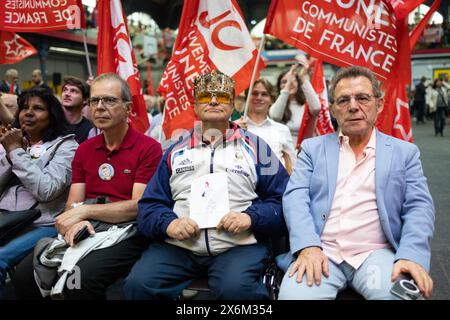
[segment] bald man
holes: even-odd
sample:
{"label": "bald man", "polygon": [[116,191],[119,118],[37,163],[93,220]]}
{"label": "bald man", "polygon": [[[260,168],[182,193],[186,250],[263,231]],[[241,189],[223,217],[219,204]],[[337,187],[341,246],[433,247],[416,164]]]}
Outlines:
{"label": "bald man", "polygon": [[51,90],[49,86],[43,81],[42,73],[40,69],[34,69],[32,73],[32,82],[35,87],[40,87],[45,88]]}

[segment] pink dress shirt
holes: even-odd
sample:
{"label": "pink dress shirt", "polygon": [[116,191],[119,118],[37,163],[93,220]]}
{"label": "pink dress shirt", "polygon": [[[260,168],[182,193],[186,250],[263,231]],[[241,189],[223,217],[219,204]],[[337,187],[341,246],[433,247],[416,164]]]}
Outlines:
{"label": "pink dress shirt", "polygon": [[376,130],[373,130],[371,137],[363,152],[363,157],[358,163],[354,153],[349,144],[349,138],[339,133],[339,141],[340,145],[338,175],[335,192],[330,214],[326,222],[321,238],[323,251],[331,260],[338,264],[345,261],[357,269],[374,250],[391,247],[386,239],[380,223],[375,190],[375,164]]}

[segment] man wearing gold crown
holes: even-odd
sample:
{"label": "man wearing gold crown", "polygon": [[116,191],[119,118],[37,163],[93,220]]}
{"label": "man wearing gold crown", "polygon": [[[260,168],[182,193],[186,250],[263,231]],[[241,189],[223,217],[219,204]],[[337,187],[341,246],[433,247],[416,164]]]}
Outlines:
{"label": "man wearing gold crown", "polygon": [[125,282],[124,291],[127,299],[175,299],[195,278],[207,276],[212,295],[217,299],[268,299],[268,294],[261,281],[262,272],[269,256],[268,244],[269,238],[284,235],[286,231],[282,210],[281,199],[288,180],[288,175],[276,156],[263,140],[231,123],[229,119],[233,109],[234,81],[218,70],[195,78],[194,86],[195,112],[201,121],[187,137],[175,144],[165,153],[154,177],[148,185],[138,205],[138,227],[142,233],[154,241],[135,264]]}

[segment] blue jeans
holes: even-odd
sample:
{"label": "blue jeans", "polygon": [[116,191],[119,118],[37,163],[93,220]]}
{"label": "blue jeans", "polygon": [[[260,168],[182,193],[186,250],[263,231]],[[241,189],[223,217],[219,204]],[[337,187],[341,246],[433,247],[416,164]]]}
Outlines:
{"label": "blue jeans", "polygon": [[327,278],[322,275],[321,279],[321,283],[318,287],[314,282],[311,287],[306,284],[306,272],[300,284],[296,282],[297,272],[290,278],[287,271],[284,277],[280,289],[279,300],[328,300],[335,299],[338,292],[342,291],[349,286],[368,300],[398,300],[398,298],[389,292],[392,286],[391,277],[394,261],[394,252],[390,249],[381,249],[373,252],[358,269],[355,269],[345,261],[338,265],[329,259],[329,277]]}
{"label": "blue jeans", "polygon": [[216,256],[198,256],[187,250],[167,243],[156,243],[150,245],[148,249],[143,253],[141,259],[136,262],[125,281],[124,292],[127,299],[176,299],[191,282],[195,278],[207,276],[210,290],[215,299],[252,299],[257,300],[268,299],[268,294],[261,280],[263,271],[268,259],[268,248],[261,244],[238,246]]}
{"label": "blue jeans", "polygon": [[57,233],[56,229],[53,227],[37,227],[16,237],[5,245],[0,247],[0,299],[2,298],[6,277],[6,273],[15,266],[31,252],[39,239],[46,237],[55,237]]}

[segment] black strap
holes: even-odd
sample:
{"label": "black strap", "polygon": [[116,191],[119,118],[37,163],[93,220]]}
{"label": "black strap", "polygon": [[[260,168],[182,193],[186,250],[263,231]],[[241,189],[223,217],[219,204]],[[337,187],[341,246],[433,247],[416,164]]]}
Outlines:
{"label": "black strap", "polygon": [[449,106],[447,105],[447,101],[446,96],[445,98],[441,89],[439,89],[437,90],[440,97],[441,97],[443,102],[444,102],[444,107],[445,107]]}

